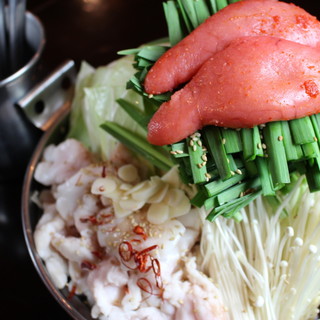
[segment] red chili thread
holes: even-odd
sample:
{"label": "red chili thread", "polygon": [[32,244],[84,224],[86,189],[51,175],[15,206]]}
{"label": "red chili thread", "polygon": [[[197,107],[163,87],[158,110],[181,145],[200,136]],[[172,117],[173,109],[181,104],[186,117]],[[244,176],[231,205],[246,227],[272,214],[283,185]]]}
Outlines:
{"label": "red chili thread", "polygon": [[133,232],[137,234],[138,235],[142,236],[142,237],[145,241],[147,238],[147,234],[146,234],[144,229],[140,226],[135,226],[133,230]]}
{"label": "red chili thread", "polygon": [[142,290],[150,294],[151,296],[153,293],[152,286],[148,279],[144,278],[139,278],[137,281],[137,286]]}
{"label": "red chili thread", "polygon": [[133,249],[131,243],[127,241],[123,241],[119,246],[119,254],[122,260],[128,262],[131,258],[133,255]]}
{"label": "red chili thread", "polygon": [[129,288],[127,284],[126,286],[125,284],[124,289],[125,294],[129,294]]}
{"label": "red chili thread", "polygon": [[[160,263],[158,259],[152,257],[149,253],[150,252],[158,248],[158,245],[154,245],[146,248],[140,251],[133,249],[131,242],[138,239],[134,239],[130,241],[123,241],[119,246],[119,254],[122,260],[122,263],[128,268],[132,270],[138,269],[141,273],[147,273],[152,269],[155,277],[156,287],[161,290],[158,296],[162,295],[163,284],[161,276],[161,268]],[[152,295],[153,293],[152,286],[150,282],[145,278],[140,278],[137,282],[138,287],[142,290]],[[135,267],[128,266],[126,262],[128,262],[133,259],[136,265]]]}
{"label": "red chili thread", "polygon": [[94,225],[101,225],[105,224],[110,223],[113,217],[113,215],[111,214],[103,214],[99,216],[103,219],[99,220],[98,220],[96,216],[92,215],[86,218],[80,218],[80,221],[83,223],[89,222],[93,224]]}
{"label": "red chili thread", "polygon": [[143,255],[158,248],[158,245],[154,245],[152,246],[151,246],[139,252],[139,255]]}
{"label": "red chili thread", "polygon": [[143,241],[139,239],[133,239],[129,241],[134,242],[140,243]]}
{"label": "red chili thread", "polygon": [[102,214],[99,216],[103,219],[97,223],[100,225],[105,224],[107,224],[111,223],[111,222],[114,216],[113,214]]}
{"label": "red chili thread", "polygon": [[163,289],[163,284],[162,279],[160,275],[158,277],[156,274],[155,279],[157,288],[162,289]]}
{"label": "red chili thread", "polygon": [[152,267],[152,265],[149,265],[148,267],[148,263],[151,262],[151,259],[149,254],[145,254],[141,255],[138,253],[134,256],[134,259],[138,266],[139,271],[143,273],[145,273],[149,271]]}
{"label": "red chili thread", "polygon": [[93,263],[87,260],[83,260],[85,261],[82,261],[81,266],[82,269],[87,269],[92,271],[93,270],[97,268],[97,266]]}
{"label": "red chili thread", "polygon": [[152,267],[154,274],[158,277],[162,276],[161,275],[161,272],[160,263],[158,259],[152,259],[151,264],[152,262]]}
{"label": "red chili thread", "polygon": [[86,218],[80,218],[80,221],[83,223],[89,222],[93,224],[98,224],[98,222],[96,218],[96,216],[92,215]]}
{"label": "red chili thread", "polygon": [[106,166],[103,166],[102,169],[102,171],[101,175],[104,179],[106,176]]}
{"label": "red chili thread", "polygon": [[77,289],[76,285],[73,285],[71,289],[67,298],[67,300],[71,300],[76,293],[76,287]]}
{"label": "red chili thread", "polygon": [[99,259],[102,260],[103,256],[103,253],[99,251],[91,251],[92,254]]}

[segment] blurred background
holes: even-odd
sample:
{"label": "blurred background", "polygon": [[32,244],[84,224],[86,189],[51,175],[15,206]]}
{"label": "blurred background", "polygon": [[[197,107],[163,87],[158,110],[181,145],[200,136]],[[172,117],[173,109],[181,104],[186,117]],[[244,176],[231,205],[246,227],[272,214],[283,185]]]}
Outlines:
{"label": "blurred background", "polygon": [[[154,39],[166,36],[167,32],[164,19],[161,0],[28,0],[27,9],[37,16],[41,21],[44,27],[46,36],[46,43],[41,62],[44,74],[48,73],[67,59],[71,59],[75,61],[77,69],[83,59],[95,67],[108,63],[117,58],[117,51],[122,49],[133,48],[141,44]],[[70,319],[66,313],[47,291],[35,269],[28,254],[23,235],[21,223],[20,202],[23,179],[23,175],[32,153],[32,147],[29,152],[25,152],[14,175],[12,172],[12,179],[0,180],[0,273],[1,277],[0,288],[0,319],[20,319],[27,316],[33,320]],[[293,2],[320,18],[320,2],[313,0],[294,0]],[[30,128],[33,132],[35,146],[42,133],[36,129]],[[20,146],[7,141],[9,147],[14,149]]]}

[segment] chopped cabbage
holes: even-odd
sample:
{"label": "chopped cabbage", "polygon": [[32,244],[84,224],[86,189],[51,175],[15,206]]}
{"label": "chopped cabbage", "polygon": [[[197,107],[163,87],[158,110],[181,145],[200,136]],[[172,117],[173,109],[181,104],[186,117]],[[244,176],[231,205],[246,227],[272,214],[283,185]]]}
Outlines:
{"label": "chopped cabbage", "polygon": [[78,76],[75,91],[75,96],[72,105],[71,110],[69,138],[74,138],[80,141],[93,152],[103,159],[108,159],[119,142],[99,127],[104,121],[113,121],[145,137],[147,133],[133,120],[127,114],[118,104],[115,100],[122,98],[127,100],[143,110],[143,104],[142,97],[137,93],[131,90],[126,89],[126,81],[131,78],[135,71],[132,66],[133,62],[132,57],[128,56],[117,60],[105,66],[100,67],[96,69],[85,62],[82,63]]}

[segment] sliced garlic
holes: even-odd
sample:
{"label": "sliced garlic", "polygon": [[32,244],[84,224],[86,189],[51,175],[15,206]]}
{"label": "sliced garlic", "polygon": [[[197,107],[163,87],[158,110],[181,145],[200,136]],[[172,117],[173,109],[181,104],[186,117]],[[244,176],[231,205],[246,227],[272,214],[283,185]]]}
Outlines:
{"label": "sliced garlic", "polygon": [[131,198],[127,198],[129,199],[121,199],[119,202],[120,207],[125,210],[130,210],[132,212],[138,210],[144,206],[145,204],[145,202],[143,201],[137,201]]}
{"label": "sliced garlic", "polygon": [[132,210],[128,210],[123,208],[116,202],[113,203],[113,204],[115,216],[118,218],[123,218],[129,216],[132,212]]}
{"label": "sliced garlic", "polygon": [[118,169],[118,174],[119,178],[126,182],[128,182],[130,183],[138,180],[139,178],[138,172],[137,168],[134,165],[130,164],[126,164],[128,165],[124,165]]}
{"label": "sliced garlic", "polygon": [[181,185],[181,181],[179,175],[178,169],[177,166],[175,166],[169,170],[166,174],[161,177],[161,180],[166,183],[174,187],[178,187]]}
{"label": "sliced garlic", "polygon": [[147,218],[150,223],[157,224],[161,224],[168,220],[169,218],[170,208],[166,204],[160,203],[153,203],[155,204],[151,204],[147,212]]}
{"label": "sliced garlic", "polygon": [[191,207],[190,200],[184,195],[178,204],[174,206],[170,206],[170,218],[173,218],[182,216],[188,213],[191,209]]}
{"label": "sliced garlic", "polygon": [[150,177],[152,178],[148,181],[145,181],[143,187],[138,190],[134,192],[131,192],[132,196],[132,198],[138,201],[146,201],[160,190],[163,186],[163,182],[157,177]]}
{"label": "sliced garlic", "polygon": [[151,197],[149,198],[148,203],[159,203],[163,201],[169,189],[169,185],[168,184],[164,184],[162,188]]}
{"label": "sliced garlic", "polygon": [[94,181],[91,188],[91,192],[94,194],[98,194],[106,196],[111,193],[115,191],[118,185],[117,181],[113,178],[112,177],[109,177],[105,178],[99,178]]}
{"label": "sliced garlic", "polygon": [[170,206],[175,207],[175,206],[179,206],[181,201],[182,201],[184,197],[186,197],[184,192],[182,190],[174,188],[170,188],[172,189],[167,193],[165,198],[164,201],[166,203]]}

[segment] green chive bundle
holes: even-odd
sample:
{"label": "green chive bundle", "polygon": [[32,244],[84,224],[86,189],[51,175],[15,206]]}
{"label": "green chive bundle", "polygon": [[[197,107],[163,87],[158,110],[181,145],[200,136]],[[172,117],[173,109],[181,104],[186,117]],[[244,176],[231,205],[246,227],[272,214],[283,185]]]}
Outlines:
{"label": "green chive bundle", "polygon": [[[311,192],[320,191],[320,114],[300,119],[273,122],[260,126],[238,130],[209,126],[180,142],[170,146],[169,152],[174,163],[179,164],[181,178],[186,184],[191,183],[197,185],[198,191],[196,195],[191,201],[194,206],[203,207],[210,211],[207,219],[212,221],[219,216],[241,220],[239,210],[248,204],[261,194],[267,197],[270,204],[278,202],[279,192],[285,193],[289,191],[297,180],[298,175],[305,174]],[[145,111],[144,115],[124,100],[118,101],[121,107],[145,129],[148,121],[161,103],[170,99],[172,92],[159,95],[149,95],[144,92],[143,81],[148,71],[158,59],[170,46],[157,43],[148,45],[137,49],[124,50],[118,53],[125,55],[134,55],[134,66],[137,72],[127,84],[127,88],[135,90],[144,97]],[[230,3],[238,0],[169,0],[163,4],[165,16],[167,21],[169,37],[168,41],[172,47],[181,40],[210,16]],[[147,152],[139,146],[132,146],[148,157],[152,155],[154,165],[164,168],[171,164],[161,154],[158,150],[146,148]],[[119,134],[118,128],[112,128],[108,125],[103,127],[112,134]],[[126,139],[122,139],[123,143],[129,142],[131,146],[133,142],[129,134]]]}

